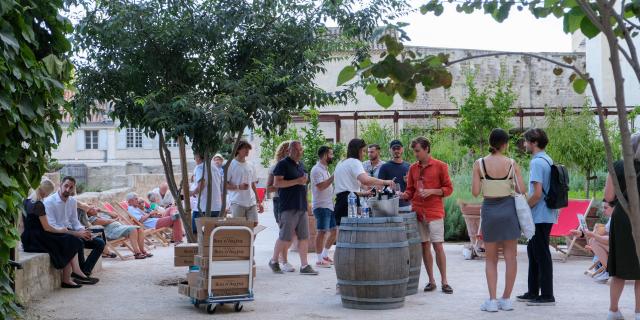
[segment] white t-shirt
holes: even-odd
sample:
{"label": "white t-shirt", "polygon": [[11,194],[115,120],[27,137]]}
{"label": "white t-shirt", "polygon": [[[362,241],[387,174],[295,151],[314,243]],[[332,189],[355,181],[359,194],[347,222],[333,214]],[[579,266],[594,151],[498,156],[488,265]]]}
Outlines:
{"label": "white t-shirt", "polygon": [[320,183],[329,179],[330,175],[327,167],[322,164],[318,162],[312,169],[310,173],[312,196],[312,209],[321,208],[334,209],[333,200],[333,189],[334,189],[332,184],[324,190],[319,190],[317,186]]}
{"label": "white t-shirt", "polygon": [[[208,201],[207,197],[208,191],[208,176],[204,167],[204,163],[200,163],[202,164],[197,165],[194,173],[195,177],[195,181],[198,182],[204,179],[204,188],[200,191],[200,195],[196,195],[196,200],[199,196],[200,200],[200,206],[194,206],[191,210],[197,211],[204,212],[206,209]],[[212,191],[211,211],[220,211],[222,203],[221,198],[222,193],[220,188],[221,186],[221,178],[217,170],[211,170],[212,181],[211,185]]]}
{"label": "white t-shirt", "polygon": [[165,207],[171,205],[175,202],[170,190],[167,190],[167,191],[164,196],[164,198],[160,193],[160,188],[158,187],[154,189],[153,188],[152,192],[157,193],[161,198],[160,205]]}
{"label": "white t-shirt", "polygon": [[357,178],[360,174],[366,173],[361,162],[357,159],[353,158],[348,158],[338,163],[334,172],[335,195],[345,191],[356,192],[360,192],[361,184]]}
{"label": "white t-shirt", "polygon": [[251,187],[251,183],[257,182],[256,171],[252,164],[248,161],[240,162],[235,159],[233,159],[228,169],[227,176],[227,181],[234,185],[239,185],[244,183],[249,184],[249,188],[246,190],[228,190],[230,204],[236,204],[245,207],[250,207],[257,204],[254,192]]}

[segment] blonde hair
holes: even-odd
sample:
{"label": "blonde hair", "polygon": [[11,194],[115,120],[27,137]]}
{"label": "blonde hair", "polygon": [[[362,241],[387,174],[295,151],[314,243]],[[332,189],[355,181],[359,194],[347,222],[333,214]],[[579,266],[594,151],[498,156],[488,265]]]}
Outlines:
{"label": "blonde hair", "polygon": [[44,200],[43,199],[38,191],[42,190],[45,194],[45,197],[52,193],[54,191],[55,187],[52,181],[45,177],[41,181],[40,185],[39,186],[35,191],[34,189],[29,197],[29,199],[34,202],[40,201]]}
{"label": "blonde hair", "polygon": [[275,156],[274,158],[275,162],[277,162],[281,160],[287,156],[289,150],[289,146],[292,141],[288,140],[284,141],[279,144],[276,150]]}

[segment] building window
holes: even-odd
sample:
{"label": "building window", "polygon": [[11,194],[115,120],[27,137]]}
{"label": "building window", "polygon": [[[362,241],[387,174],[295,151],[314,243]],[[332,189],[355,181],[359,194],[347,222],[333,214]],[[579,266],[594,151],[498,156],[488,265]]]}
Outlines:
{"label": "building window", "polygon": [[177,140],[175,139],[171,139],[166,142],[167,147],[173,148],[177,148],[179,145]]}
{"label": "building window", "polygon": [[142,148],[142,143],[143,135],[141,131],[134,128],[127,128],[126,141],[126,147],[129,148]]}
{"label": "building window", "polygon": [[97,130],[86,130],[84,131],[85,135],[85,149],[98,149],[98,135],[99,131]]}

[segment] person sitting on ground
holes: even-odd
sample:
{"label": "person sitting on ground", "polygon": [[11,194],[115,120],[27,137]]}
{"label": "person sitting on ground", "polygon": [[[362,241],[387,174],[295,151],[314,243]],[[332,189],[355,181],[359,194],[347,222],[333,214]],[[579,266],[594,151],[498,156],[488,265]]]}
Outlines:
{"label": "person sitting on ground", "polygon": [[[587,246],[584,248],[590,250],[594,253],[594,261],[597,261],[601,267],[604,266],[606,267],[609,254],[609,231],[611,219],[611,215],[613,212],[613,206],[603,199],[603,214],[610,218],[604,227],[604,230],[595,230],[591,231],[587,230],[570,230],[571,234],[576,237],[587,239]],[[594,279],[596,282],[605,283],[609,280],[609,274],[606,270],[595,276]]]}
{"label": "person sitting on ground", "polygon": [[134,218],[143,223],[144,227],[150,229],[154,229],[168,227],[172,228],[173,232],[172,238],[174,243],[178,244],[182,242],[183,234],[183,230],[181,221],[177,213],[170,216],[161,217],[157,211],[153,211],[149,213],[145,213],[145,211],[139,207],[141,202],[144,209],[144,200],[140,199],[136,193],[132,192],[127,194],[126,198],[128,206],[128,211]]}
{"label": "person sitting on ground", "polygon": [[93,225],[102,226],[104,227],[104,233],[107,240],[116,240],[125,237],[128,239],[134,251],[134,259],[142,259],[153,256],[153,255],[145,251],[144,244],[144,231],[140,230],[138,226],[124,224],[118,221],[108,214],[106,213],[99,213],[95,210],[89,210],[87,213],[89,222]]}
{"label": "person sitting on ground", "polygon": [[[26,213],[24,224],[25,229],[21,236],[24,252],[31,252],[48,253],[52,264],[54,268],[63,270],[62,277],[62,288],[78,288],[85,284],[95,284],[99,280],[87,277],[82,271],[79,264],[78,255],[79,250],[82,250],[83,246],[80,236],[85,231],[75,231],[64,228],[56,228],[51,226],[47,219],[45,207],[42,200],[54,191],[54,185],[49,179],[45,178],[41,181],[40,185],[24,202],[24,206]],[[74,280],[71,275],[75,273],[78,277]]]}
{"label": "person sitting on ground", "polygon": [[[94,234],[80,223],[78,219],[76,198],[71,195],[75,192],[76,179],[70,176],[65,176],[62,180],[59,190],[46,198],[43,202],[45,207],[46,214],[49,225],[54,228],[59,229],[65,228],[74,231],[72,234],[80,239],[84,247],[78,250],[78,256],[79,264],[83,274],[89,276],[102,253],[105,246],[105,242]],[[84,248],[88,248],[93,249],[85,261],[84,252]],[[74,272],[71,276],[77,279],[85,279],[82,275]]]}
{"label": "person sitting on ground", "polygon": [[159,205],[165,208],[167,208],[174,205],[175,203],[174,199],[170,191],[169,190],[168,183],[164,182],[160,184],[160,186],[152,190],[151,192],[158,194],[160,198]]}

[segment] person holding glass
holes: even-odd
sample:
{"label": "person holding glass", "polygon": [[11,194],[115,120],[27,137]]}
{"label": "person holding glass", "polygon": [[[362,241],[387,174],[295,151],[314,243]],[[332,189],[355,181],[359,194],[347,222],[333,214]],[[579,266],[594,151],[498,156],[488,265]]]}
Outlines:
{"label": "person holding glass", "polygon": [[423,260],[429,278],[429,282],[424,289],[425,292],[432,291],[437,288],[433,270],[433,259],[430,249],[432,245],[436,255],[436,262],[441,276],[442,292],[452,294],[453,290],[448,283],[446,272],[446,258],[443,245],[444,241],[444,198],[452,194],[453,186],[449,176],[447,164],[432,157],[430,153],[430,141],[424,137],[418,137],[410,143],[417,161],[410,166],[408,174],[406,191],[400,195],[403,200],[410,200],[412,209],[416,214],[418,222],[418,228],[421,238]]}
{"label": "person holding glass", "polygon": [[[405,178],[409,170],[410,164],[402,159],[404,150],[401,141],[397,140],[393,140],[390,144],[390,152],[392,156],[392,159],[381,166],[378,173],[378,178],[385,180],[394,180],[396,183],[394,187],[394,192],[395,190],[397,195],[406,190],[406,183]],[[400,212],[406,212],[411,211],[411,205],[409,201],[400,198],[399,209]]]}

